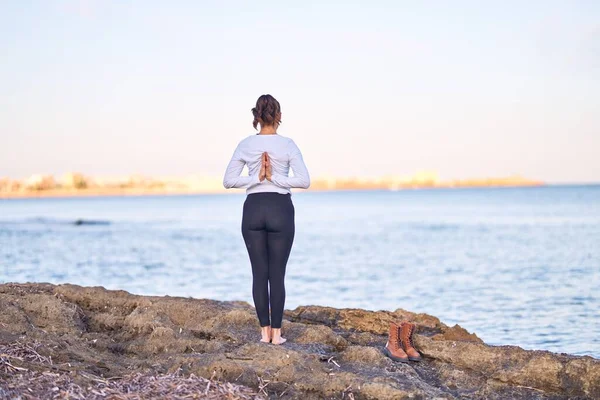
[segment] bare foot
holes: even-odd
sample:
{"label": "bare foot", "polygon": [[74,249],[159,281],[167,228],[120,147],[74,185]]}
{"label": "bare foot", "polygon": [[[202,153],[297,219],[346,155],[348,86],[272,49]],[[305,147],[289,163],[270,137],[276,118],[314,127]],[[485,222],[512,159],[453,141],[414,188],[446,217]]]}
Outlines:
{"label": "bare foot", "polygon": [[269,343],[271,340],[271,333],[272,331],[270,326],[264,326],[266,327],[261,327],[261,335],[262,337],[260,341],[261,342]]}
{"label": "bare foot", "polygon": [[278,345],[280,345],[287,341],[288,340],[282,337],[281,336],[281,329],[279,328],[280,329],[273,328],[272,331],[272,343]]}

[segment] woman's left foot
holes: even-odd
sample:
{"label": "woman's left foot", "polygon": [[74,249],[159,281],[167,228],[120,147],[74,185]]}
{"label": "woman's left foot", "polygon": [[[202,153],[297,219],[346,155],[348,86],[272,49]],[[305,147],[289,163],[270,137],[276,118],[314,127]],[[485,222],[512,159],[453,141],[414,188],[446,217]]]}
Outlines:
{"label": "woman's left foot", "polygon": [[262,337],[260,341],[260,342],[269,343],[271,342],[272,332],[272,330],[270,326],[266,326],[268,327],[262,327],[261,329],[261,333]]}

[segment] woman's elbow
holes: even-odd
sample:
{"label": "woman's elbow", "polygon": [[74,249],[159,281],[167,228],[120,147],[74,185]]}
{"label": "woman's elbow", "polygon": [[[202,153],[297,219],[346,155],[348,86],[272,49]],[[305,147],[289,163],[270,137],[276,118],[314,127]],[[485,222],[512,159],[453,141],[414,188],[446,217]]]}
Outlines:
{"label": "woman's elbow", "polygon": [[230,179],[226,178],[224,178],[223,181],[223,185],[225,189],[229,189],[233,187],[234,185],[234,181]]}
{"label": "woman's elbow", "polygon": [[301,188],[306,189],[308,189],[310,186],[310,177],[307,176],[306,178],[302,180]]}

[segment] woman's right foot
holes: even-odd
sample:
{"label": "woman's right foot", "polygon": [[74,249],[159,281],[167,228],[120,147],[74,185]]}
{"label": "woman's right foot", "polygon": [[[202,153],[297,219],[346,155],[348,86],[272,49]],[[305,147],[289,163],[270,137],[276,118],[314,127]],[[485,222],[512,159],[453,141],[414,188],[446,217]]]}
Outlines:
{"label": "woman's right foot", "polygon": [[272,338],[271,343],[278,345],[280,345],[287,341],[287,339],[283,338],[281,335],[281,330],[280,328],[278,329],[273,328],[272,331]]}

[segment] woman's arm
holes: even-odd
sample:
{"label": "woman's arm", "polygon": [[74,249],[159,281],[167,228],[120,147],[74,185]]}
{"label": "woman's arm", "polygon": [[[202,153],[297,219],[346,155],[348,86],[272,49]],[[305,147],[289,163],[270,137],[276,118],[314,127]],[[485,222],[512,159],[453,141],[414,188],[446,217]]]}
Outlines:
{"label": "woman's arm", "polygon": [[310,177],[299,148],[297,146],[293,140],[290,140],[289,148],[290,154],[290,166],[293,171],[294,175],[293,177],[286,176],[279,174],[272,174],[271,181],[276,185],[283,188],[302,188],[307,189],[310,185]]}
{"label": "woman's arm", "polygon": [[223,181],[223,185],[226,189],[233,188],[249,188],[260,183],[259,174],[257,174],[250,176],[240,176],[240,175],[246,162],[241,158],[240,145],[238,144],[226,169]]}

